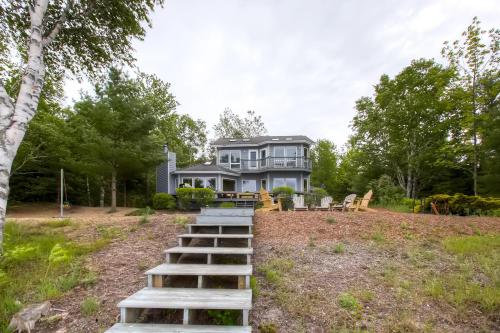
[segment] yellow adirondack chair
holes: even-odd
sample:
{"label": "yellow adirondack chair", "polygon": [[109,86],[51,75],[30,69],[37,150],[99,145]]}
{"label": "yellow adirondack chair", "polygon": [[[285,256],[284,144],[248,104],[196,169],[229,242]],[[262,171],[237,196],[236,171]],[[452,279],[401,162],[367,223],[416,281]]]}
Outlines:
{"label": "yellow adirondack chair", "polygon": [[269,192],[262,188],[261,188],[259,192],[260,196],[260,201],[263,202],[263,207],[259,209],[256,210],[259,211],[267,211],[280,210],[280,206],[279,203],[277,204],[274,203],[272,198],[269,194]]}
{"label": "yellow adirondack chair", "polygon": [[362,199],[358,200],[354,206],[355,207],[355,211],[362,210],[362,211],[366,211],[370,210],[368,207],[369,201],[371,200],[373,193],[372,189],[371,191],[370,189],[364,196]]}

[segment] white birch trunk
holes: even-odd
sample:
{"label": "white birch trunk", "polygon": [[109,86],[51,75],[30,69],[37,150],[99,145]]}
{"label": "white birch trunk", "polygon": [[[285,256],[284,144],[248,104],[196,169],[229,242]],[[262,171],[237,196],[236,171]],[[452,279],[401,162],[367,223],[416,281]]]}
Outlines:
{"label": "white birch trunk", "polygon": [[43,29],[42,25],[44,16],[48,5],[48,0],[38,0],[30,9],[30,17],[31,25],[27,64],[24,70],[18,96],[15,105],[11,100],[0,81],[0,178],[0,253],[2,253],[3,243],[3,228],[5,221],[6,210],[9,191],[9,181],[12,165],[18,149],[24,137],[29,122],[33,117],[37,109],[38,103],[44,80],[45,70],[43,59]]}
{"label": "white birch trunk", "polygon": [[116,170],[114,169],[112,170],[111,187],[111,207],[110,212],[115,212],[117,211],[116,206],[117,208],[116,201],[116,195],[117,191],[116,184]]}

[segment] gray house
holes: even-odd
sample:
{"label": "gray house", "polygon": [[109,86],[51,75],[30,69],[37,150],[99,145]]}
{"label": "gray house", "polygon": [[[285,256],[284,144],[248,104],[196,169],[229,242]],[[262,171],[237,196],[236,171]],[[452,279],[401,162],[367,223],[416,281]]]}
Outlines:
{"label": "gray house", "polygon": [[299,193],[308,191],[310,186],[311,163],[310,158],[310,147],[314,142],[306,136],[261,136],[242,139],[223,138],[216,140],[212,144],[216,151],[216,162],[209,164],[199,164],[180,169],[176,169],[175,154],[166,150],[167,161],[157,168],[157,192],[166,192],[174,195],[176,188],[188,186],[197,188],[204,187],[210,187],[220,194],[246,192],[258,192],[261,187],[271,192],[274,187],[285,186],[293,187]]}

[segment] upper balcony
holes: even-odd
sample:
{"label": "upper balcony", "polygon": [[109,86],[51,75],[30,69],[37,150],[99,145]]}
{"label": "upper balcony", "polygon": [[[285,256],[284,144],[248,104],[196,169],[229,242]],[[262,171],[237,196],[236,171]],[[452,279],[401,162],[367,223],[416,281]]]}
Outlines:
{"label": "upper balcony", "polygon": [[218,163],[222,166],[236,171],[249,172],[253,172],[271,170],[311,170],[311,159],[304,157],[265,157],[267,158],[248,160],[250,159],[235,159],[229,163]]}

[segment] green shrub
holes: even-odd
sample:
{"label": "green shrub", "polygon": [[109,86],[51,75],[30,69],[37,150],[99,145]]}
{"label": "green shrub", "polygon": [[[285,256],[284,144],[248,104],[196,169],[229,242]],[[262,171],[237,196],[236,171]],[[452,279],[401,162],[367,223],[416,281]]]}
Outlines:
{"label": "green shrub", "polygon": [[84,299],[84,300],[81,304],[81,313],[86,317],[92,316],[98,312],[100,307],[100,304],[98,299],[94,297],[88,297]]}
{"label": "green shrub", "polygon": [[235,207],[235,203],[233,202],[222,202],[219,206],[219,208],[233,208]]}
{"label": "green shrub", "polygon": [[295,192],[296,191],[292,188],[287,186],[280,186],[282,187],[277,187],[273,188],[273,193],[275,197],[281,200],[282,208],[282,209],[286,211],[286,210],[293,209],[293,202],[292,197]]}
{"label": "green shrub", "polygon": [[193,200],[192,189],[190,188],[177,188],[176,191],[176,195],[178,200],[178,204],[180,209],[185,210],[191,209],[191,205]]}
{"label": "green shrub", "polygon": [[486,215],[494,212],[495,210],[500,209],[500,198],[473,196],[466,195],[459,193],[453,195],[443,194],[439,194],[433,195],[427,198],[425,204],[426,208],[429,209],[432,202],[441,214],[446,214],[450,213],[464,216],[467,215]]}
{"label": "green shrub", "polygon": [[174,210],[176,207],[176,203],[175,199],[172,195],[165,193],[155,193],[152,200],[153,204],[153,208],[157,210]]}
{"label": "green shrub", "polygon": [[387,175],[382,175],[379,179],[370,181],[368,186],[373,189],[375,199],[379,204],[384,205],[392,205],[400,203],[404,196],[404,192],[399,186],[395,185],[391,177]]}
{"label": "green shrub", "polygon": [[68,226],[72,224],[71,220],[68,218],[64,218],[66,219],[59,219],[51,220],[40,223],[41,226],[46,226],[52,228],[58,228]]}
{"label": "green shrub", "polygon": [[325,189],[321,188],[312,188],[314,189],[310,192],[305,194],[304,199],[305,205],[310,206],[315,205],[313,206],[318,206],[321,204],[321,200],[325,197],[328,196],[328,192]]}
{"label": "green shrub", "polygon": [[258,327],[260,333],[275,333],[279,331],[274,323],[263,323],[265,324],[260,324]]}
{"label": "green shrub", "polygon": [[335,245],[334,245],[332,249],[333,252],[337,254],[341,254],[345,252],[345,245],[343,243],[339,243]]}
{"label": "green shrub", "polygon": [[214,202],[215,197],[215,193],[212,189],[208,188],[177,188],[176,192],[179,203],[180,208],[184,210],[192,209],[192,203],[195,202],[195,208],[203,207],[207,206]]}
{"label": "green shrub", "polygon": [[148,207],[142,208],[140,208],[132,211],[126,214],[126,216],[141,216],[147,213],[151,215],[155,213],[155,210],[154,210],[147,206]]}
{"label": "green shrub", "polygon": [[348,293],[342,293],[341,295],[340,293],[338,300],[340,307],[344,309],[349,311],[356,312],[361,309],[361,306],[358,300],[352,295]]}
{"label": "green shrub", "polygon": [[210,188],[196,188],[191,190],[193,190],[193,197],[198,207],[205,207],[209,205],[214,202],[215,196],[215,191]]}

